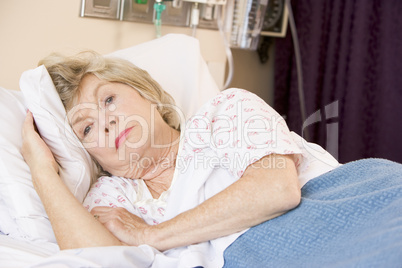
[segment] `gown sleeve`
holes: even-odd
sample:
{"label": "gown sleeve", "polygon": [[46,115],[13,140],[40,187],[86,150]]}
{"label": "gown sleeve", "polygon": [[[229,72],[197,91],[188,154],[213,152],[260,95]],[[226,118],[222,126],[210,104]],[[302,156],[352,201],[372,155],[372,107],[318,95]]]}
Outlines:
{"label": "gown sleeve", "polygon": [[[248,166],[265,156],[272,154],[280,154],[284,155],[297,154],[301,157],[301,150],[294,141],[284,119],[271,107],[264,101],[256,95],[248,91],[240,89],[228,89],[219,94],[213,99],[203,106],[199,112],[188,121],[187,131],[189,131],[187,138],[192,147],[200,153],[206,147],[210,148],[215,152],[216,160],[219,165],[227,168],[231,174],[237,178],[241,177]],[[267,167],[279,167],[285,163],[270,163],[264,160],[263,165]]]}
{"label": "gown sleeve", "polygon": [[126,209],[130,212],[134,214],[138,214],[133,204],[136,198],[136,191],[137,183],[132,180],[120,177],[113,176],[111,177],[106,176],[102,176],[92,185],[83,203],[84,207],[90,212],[94,207],[102,206],[115,207],[122,207]]}

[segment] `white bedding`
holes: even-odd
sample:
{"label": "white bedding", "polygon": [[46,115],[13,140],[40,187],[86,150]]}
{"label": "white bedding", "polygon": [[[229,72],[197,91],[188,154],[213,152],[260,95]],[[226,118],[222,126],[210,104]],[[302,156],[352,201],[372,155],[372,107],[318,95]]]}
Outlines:
{"label": "white bedding", "polygon": [[28,267],[34,263],[40,262],[50,255],[56,254],[60,250],[56,244],[48,242],[37,242],[25,240],[18,240],[14,238],[10,237],[6,235],[0,235],[0,267],[14,268],[15,267]]}
{"label": "white bedding", "polygon": [[[56,268],[79,267],[89,267],[93,268],[98,267],[139,267],[143,268],[148,267],[166,267],[169,263],[170,258],[164,255],[152,248],[146,245],[136,247],[128,246],[100,247],[66,250],[59,251],[56,244],[48,242],[38,242],[18,240],[5,235],[0,235],[0,267],[15,268],[25,267],[40,268]],[[172,262],[177,262],[177,259],[172,259]]]}

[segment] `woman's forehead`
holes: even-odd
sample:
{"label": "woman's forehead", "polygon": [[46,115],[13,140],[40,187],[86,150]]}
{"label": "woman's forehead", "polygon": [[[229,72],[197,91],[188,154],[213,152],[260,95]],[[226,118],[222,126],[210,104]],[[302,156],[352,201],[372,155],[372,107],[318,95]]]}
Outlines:
{"label": "woman's forehead", "polygon": [[96,76],[93,74],[88,74],[83,77],[78,87],[76,99],[77,103],[86,102],[97,101],[98,93],[100,88],[109,82],[100,79]]}
{"label": "woman's forehead", "polygon": [[92,74],[88,74],[82,79],[70,106],[67,113],[68,119],[71,125],[73,125],[81,118],[86,114],[87,114],[92,110],[99,110],[98,96],[99,90],[101,86],[105,84],[105,82],[101,80]]}

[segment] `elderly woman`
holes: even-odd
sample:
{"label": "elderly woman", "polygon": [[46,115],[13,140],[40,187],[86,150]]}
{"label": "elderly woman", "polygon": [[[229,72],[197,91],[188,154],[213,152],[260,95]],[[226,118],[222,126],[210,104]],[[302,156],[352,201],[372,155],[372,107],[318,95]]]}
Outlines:
{"label": "elderly woman", "polygon": [[[34,186],[44,205],[61,249],[102,246],[147,244],[161,251],[197,244],[238,233],[219,250],[223,250],[244,230],[278,216],[298,206],[300,199],[300,188],[307,180],[332,169],[332,165],[316,160],[302,145],[301,138],[288,130],[284,122],[277,113],[257,96],[244,90],[232,89],[224,91],[208,102],[186,122],[180,119],[180,112],[174,105],[173,99],[144,71],[124,60],[104,57],[92,52],[79,54],[75,57],[49,56],[40,63],[46,66],[66,109],[71,127],[98,166],[100,177],[91,188],[83,205],[77,201],[64,185],[58,174],[58,165],[51,152],[35,130],[33,116],[28,111],[23,130],[23,155],[31,170]],[[329,154],[320,148],[316,148],[322,159],[333,160]]]}

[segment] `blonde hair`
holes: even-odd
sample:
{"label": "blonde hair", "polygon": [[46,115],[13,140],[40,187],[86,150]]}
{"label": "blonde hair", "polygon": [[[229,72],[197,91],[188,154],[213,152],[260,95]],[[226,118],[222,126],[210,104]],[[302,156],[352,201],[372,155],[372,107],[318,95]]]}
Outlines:
{"label": "blonde hair", "polygon": [[[44,65],[49,73],[65,108],[68,111],[73,108],[77,101],[79,96],[79,86],[85,75],[92,74],[105,81],[122,83],[130,86],[140,94],[144,98],[157,105],[157,109],[165,122],[171,127],[180,131],[180,118],[174,107],[175,102],[171,95],[162,89],[160,85],[144,70],[139,68],[130,62],[119,58],[105,57],[93,51],[85,51],[71,57],[64,56],[60,54],[52,54],[40,61],[37,65]],[[111,175],[102,168],[96,160],[92,157],[98,168],[98,175]]]}
{"label": "blonde hair", "polygon": [[122,83],[130,86],[134,89],[144,98],[157,105],[157,109],[160,114],[166,123],[171,127],[179,130],[180,126],[180,119],[174,107],[175,102],[171,95],[162,89],[160,85],[146,71],[123,59],[103,56],[93,51],[85,51],[71,57],[64,56],[59,54],[52,54],[40,61],[38,65],[44,65],[48,71],[65,108],[68,112],[75,105],[79,94],[79,85],[84,76],[88,74],[92,74],[105,81]]}

